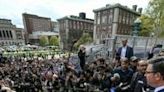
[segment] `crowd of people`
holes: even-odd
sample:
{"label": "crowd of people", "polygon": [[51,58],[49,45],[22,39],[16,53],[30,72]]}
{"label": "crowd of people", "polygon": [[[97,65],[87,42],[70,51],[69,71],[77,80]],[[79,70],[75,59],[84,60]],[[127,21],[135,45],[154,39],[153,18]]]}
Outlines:
{"label": "crowd of people", "polygon": [[100,57],[95,60],[86,63],[85,58],[85,48],[81,45],[78,55],[79,60],[72,62],[72,59],[64,57],[56,59],[54,56],[50,59],[43,58],[45,59],[34,58],[30,60],[25,59],[25,57],[17,57],[11,60],[10,58],[6,58],[4,62],[0,62],[0,92],[152,92],[163,92],[164,86],[164,57],[163,59],[164,52],[159,53],[159,55],[149,60],[144,59],[144,60],[138,58],[133,55],[133,49],[127,45],[127,40],[122,40],[123,46],[119,48],[113,61],[108,62],[104,59]]}
{"label": "crowd of people", "polygon": [[[97,59],[96,61],[89,63],[85,65],[84,69],[80,69],[79,71],[76,71],[76,68],[77,64],[72,63],[68,58],[62,57],[64,58],[57,59],[51,58],[53,59],[45,60],[47,59],[40,60],[36,59],[24,61],[26,60],[19,58],[17,58],[13,61],[6,60],[6,62],[0,63],[0,78],[1,90],[12,90],[18,92],[71,92],[71,91],[75,92],[79,92],[94,91],[99,90],[100,85],[103,84],[99,81],[107,79],[111,71],[111,66],[108,64],[106,64],[104,59]],[[79,64],[80,66],[80,61]]]}

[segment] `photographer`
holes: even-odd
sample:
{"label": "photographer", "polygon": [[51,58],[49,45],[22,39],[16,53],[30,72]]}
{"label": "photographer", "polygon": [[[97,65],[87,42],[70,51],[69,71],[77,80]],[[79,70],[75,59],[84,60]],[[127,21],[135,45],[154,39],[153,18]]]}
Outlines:
{"label": "photographer", "polygon": [[78,56],[80,60],[80,65],[82,70],[84,70],[85,64],[86,51],[86,48],[82,45],[81,44],[80,49],[78,53]]}

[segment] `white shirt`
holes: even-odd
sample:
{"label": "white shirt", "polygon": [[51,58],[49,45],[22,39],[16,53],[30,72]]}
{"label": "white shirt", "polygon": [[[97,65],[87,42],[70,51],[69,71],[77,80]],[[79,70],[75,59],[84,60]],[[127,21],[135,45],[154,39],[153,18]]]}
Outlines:
{"label": "white shirt", "polygon": [[153,92],[157,92],[163,89],[164,89],[164,86],[162,86],[155,88],[155,91]]}
{"label": "white shirt", "polygon": [[127,46],[123,47],[122,46],[121,54],[121,58],[125,58],[127,49]]}
{"label": "white shirt", "polygon": [[154,48],[151,48],[149,52],[149,53],[153,53],[154,52]]}

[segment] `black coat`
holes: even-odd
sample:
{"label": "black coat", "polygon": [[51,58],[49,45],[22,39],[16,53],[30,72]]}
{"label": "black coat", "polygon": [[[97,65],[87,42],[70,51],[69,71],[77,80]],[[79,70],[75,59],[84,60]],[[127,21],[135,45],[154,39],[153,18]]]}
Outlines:
{"label": "black coat", "polygon": [[[133,56],[133,48],[128,46],[127,47],[126,53],[125,57],[129,59]],[[122,47],[120,47],[117,52],[118,56],[121,57],[121,55]]]}
{"label": "black coat", "polygon": [[81,49],[78,53],[78,56],[80,60],[80,63],[85,63],[85,55],[86,57],[85,53],[85,51],[84,53]]}
{"label": "black coat", "polygon": [[143,88],[145,91],[147,87],[146,77],[142,74],[139,74],[137,71],[136,73],[134,73],[132,78],[130,86],[131,92],[142,92]]}
{"label": "black coat", "polygon": [[162,90],[156,91],[159,92],[164,92],[164,89],[160,89]]}

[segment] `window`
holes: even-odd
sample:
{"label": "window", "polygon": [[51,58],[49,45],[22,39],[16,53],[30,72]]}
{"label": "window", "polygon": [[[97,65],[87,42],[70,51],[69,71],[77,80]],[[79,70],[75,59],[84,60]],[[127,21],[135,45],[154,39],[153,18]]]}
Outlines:
{"label": "window", "polygon": [[94,26],[91,26],[91,30],[95,29],[94,28]]}
{"label": "window", "polygon": [[122,14],[122,19],[123,25],[126,21],[126,16],[125,18],[126,13],[124,11]]}
{"label": "window", "polygon": [[102,31],[106,31],[106,27],[102,27]]}
{"label": "window", "polygon": [[111,13],[109,16],[109,17],[108,21],[109,19],[108,23],[111,24],[112,24],[113,20],[113,17]]}
{"label": "window", "polygon": [[108,20],[108,24],[111,24],[113,21],[113,9],[111,9],[110,11],[109,9]]}
{"label": "window", "polygon": [[81,22],[79,20],[79,24],[77,25],[79,25],[79,29],[81,29]]}
{"label": "window", "polygon": [[70,19],[69,24],[69,28],[72,29],[72,21]]}
{"label": "window", "polygon": [[88,24],[88,30],[92,31],[91,30],[91,24]]}
{"label": "window", "polygon": [[131,13],[130,22],[131,26],[133,23],[134,17]]}
{"label": "window", "polygon": [[62,19],[60,28],[63,30],[64,30],[65,26],[65,21],[63,20]]}
{"label": "window", "polygon": [[122,21],[122,11],[120,9],[119,14],[119,23],[123,22]]}
{"label": "window", "polygon": [[9,37],[9,32],[6,30],[7,37],[9,38],[10,36]]}
{"label": "window", "polygon": [[129,23],[130,18],[129,17],[130,13],[127,13],[127,20],[126,24],[130,24]]}
{"label": "window", "polygon": [[107,11],[103,11],[102,14],[101,18],[102,22],[100,23],[104,24],[107,24]]}
{"label": "window", "polygon": [[126,11],[124,14],[125,22],[123,23],[128,24],[128,13]]}
{"label": "window", "polygon": [[66,22],[63,22],[63,27],[65,30],[66,26]]}
{"label": "window", "polygon": [[11,38],[13,38],[13,36],[11,30],[9,32]]}
{"label": "window", "polygon": [[77,22],[77,29],[80,29],[79,24],[79,22]]}
{"label": "window", "polygon": [[4,29],[2,32],[3,32],[4,38],[6,38],[6,34]]}
{"label": "window", "polygon": [[100,24],[100,12],[98,12],[97,17],[97,24]]}
{"label": "window", "polygon": [[80,23],[81,30],[85,29],[83,27],[83,22]]}
{"label": "window", "polygon": [[112,26],[109,26],[108,29],[108,30],[111,34],[112,30]]}
{"label": "window", "polygon": [[107,23],[107,16],[103,15],[105,16],[102,16],[102,23],[105,24]]}
{"label": "window", "polygon": [[76,29],[76,21],[74,21],[73,24],[73,28]]}
{"label": "window", "polygon": [[111,36],[111,33],[109,31],[108,33],[108,38],[112,37]]}
{"label": "window", "polygon": [[86,29],[86,23],[84,23],[84,29]]}
{"label": "window", "polygon": [[105,32],[101,32],[101,38],[99,39],[104,39],[106,36]]}
{"label": "window", "polygon": [[109,12],[111,14],[113,14],[113,9],[110,9]]}
{"label": "window", "polygon": [[97,24],[100,24],[100,17],[98,17],[97,22]]}

